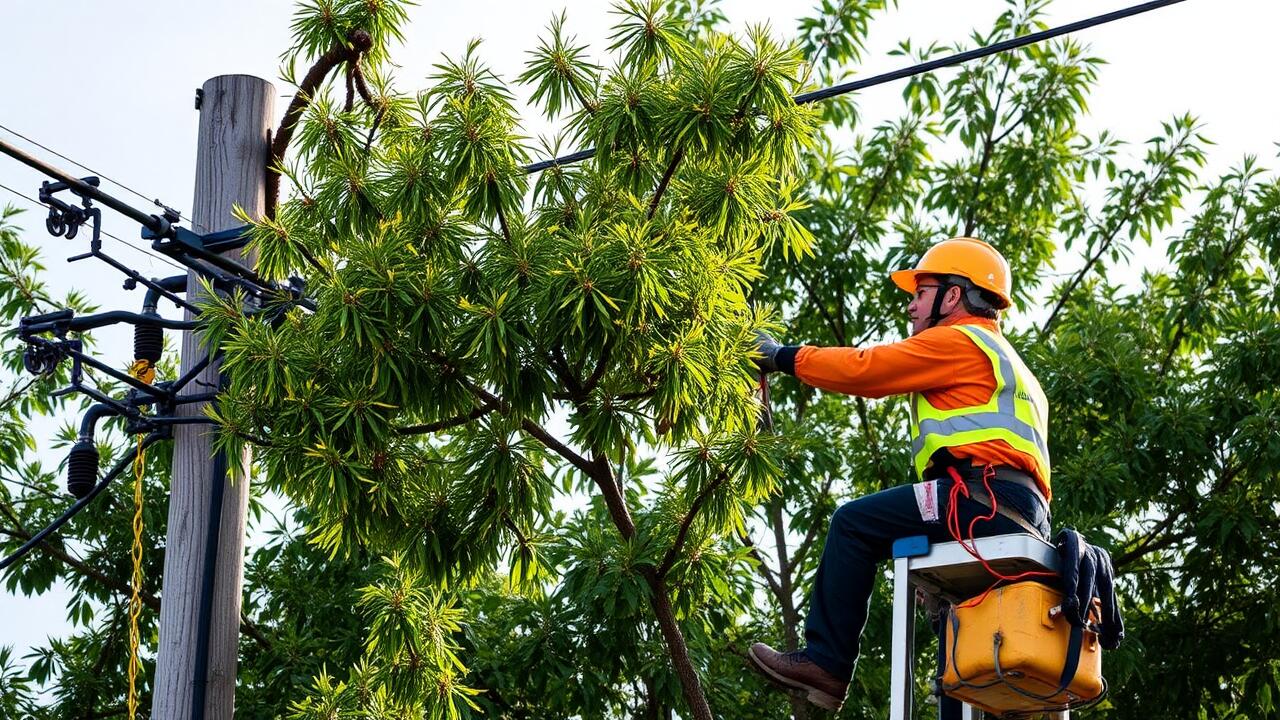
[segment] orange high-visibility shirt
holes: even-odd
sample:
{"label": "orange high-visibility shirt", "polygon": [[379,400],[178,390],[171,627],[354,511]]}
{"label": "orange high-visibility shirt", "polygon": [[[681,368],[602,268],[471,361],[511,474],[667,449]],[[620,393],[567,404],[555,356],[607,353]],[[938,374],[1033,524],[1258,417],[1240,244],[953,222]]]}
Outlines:
{"label": "orange high-visibility shirt", "polygon": [[[944,411],[989,402],[996,388],[995,374],[988,356],[965,334],[949,326],[959,324],[972,324],[999,333],[997,321],[975,317],[965,317],[955,320],[945,319],[937,325],[899,342],[867,348],[802,346],[795,353],[795,376],[805,383],[826,390],[872,398],[921,392],[932,406]],[[958,459],[970,459],[973,463],[1011,466],[1035,477],[1046,498],[1051,498],[1051,492],[1032,457],[1015,449],[1001,439],[953,447],[948,449]]]}

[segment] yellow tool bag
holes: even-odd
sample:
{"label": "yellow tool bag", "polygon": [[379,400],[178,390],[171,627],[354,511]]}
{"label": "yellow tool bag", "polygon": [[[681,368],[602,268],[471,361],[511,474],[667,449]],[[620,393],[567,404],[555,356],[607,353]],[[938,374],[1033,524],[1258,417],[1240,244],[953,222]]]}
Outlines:
{"label": "yellow tool bag", "polygon": [[1105,690],[1096,625],[1098,616],[1097,601],[1090,615],[1091,627],[1073,627],[1061,613],[1062,594],[1056,589],[1032,580],[995,588],[975,603],[965,602],[950,608],[947,620],[940,687],[946,695],[996,715],[1059,711],[1090,704],[1100,700]]}

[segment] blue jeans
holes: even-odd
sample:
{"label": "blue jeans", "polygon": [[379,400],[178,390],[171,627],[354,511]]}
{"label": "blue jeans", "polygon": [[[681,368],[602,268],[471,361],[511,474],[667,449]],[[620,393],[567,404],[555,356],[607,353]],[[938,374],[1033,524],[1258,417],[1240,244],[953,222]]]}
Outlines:
{"label": "blue jeans", "polygon": [[[833,516],[812,591],[805,630],[806,654],[813,662],[842,680],[850,680],[859,654],[860,638],[865,625],[878,562],[890,559],[893,541],[903,537],[926,535],[932,543],[953,541],[946,528],[951,478],[937,480],[937,520],[923,520],[913,485],[902,485],[851,501],[838,508]],[[1000,504],[1017,510],[1046,537],[1050,534],[1048,508],[1038,494],[1014,482],[994,480],[990,484]],[[975,537],[1026,532],[1020,525],[998,513],[991,521],[977,523],[974,530]],[[958,498],[958,514],[962,530],[966,533],[971,519],[990,514],[990,509],[972,498],[962,496]]]}

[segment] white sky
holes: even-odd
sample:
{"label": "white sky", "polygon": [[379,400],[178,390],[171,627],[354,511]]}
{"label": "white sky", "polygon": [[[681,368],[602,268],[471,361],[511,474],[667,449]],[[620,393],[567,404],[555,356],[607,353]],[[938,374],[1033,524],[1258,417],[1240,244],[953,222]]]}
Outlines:
{"label": "white sky", "polygon": [[[0,124],[185,212],[192,204],[197,114],[193,108],[194,91],[210,76],[247,73],[276,81],[278,115],[283,113],[292,89],[277,79],[280,55],[289,45],[293,3],[282,0],[225,0],[216,3],[187,0],[58,0],[43,3],[0,0]],[[1275,28],[1280,26],[1280,5],[1271,0],[1189,0],[1182,4],[1080,33],[1079,38],[1110,63],[1102,68],[1084,132],[1105,128],[1136,144],[1158,133],[1160,121],[1189,110],[1198,115],[1217,146],[1210,151],[1210,170],[1219,173],[1250,152],[1274,168],[1280,129],[1280,93],[1276,92]],[[482,55],[503,78],[515,77],[553,12],[567,6],[570,32],[602,54],[610,21],[607,2],[425,2],[411,11],[405,47],[393,54],[401,90],[422,89],[441,53],[459,56],[471,37],[483,37]],[[862,77],[900,67],[904,60],[885,55],[900,39],[911,38],[916,45],[964,40],[972,28],[986,29],[1005,5],[997,0],[902,0],[873,23]],[[60,292],[73,287],[88,291],[104,309],[137,309],[142,296],[120,290],[121,278],[100,264],[65,265],[62,259],[87,248],[87,230],[73,241],[47,236],[38,209],[22,218],[26,240],[42,248],[52,284]],[[19,651],[67,631],[64,590],[33,599],[0,595],[0,645],[16,645]],[[722,7],[736,26],[769,20],[776,31],[793,33],[796,18],[809,13],[817,0],[723,0]],[[871,124],[899,114],[901,83],[866,90],[859,98],[864,121]],[[1056,25],[1120,8],[1134,0],[1058,0],[1047,20]],[[0,183],[32,197],[43,177],[0,155]],[[177,271],[108,239],[104,248],[148,275],[169,275]],[[100,333],[100,351],[109,362],[123,364],[128,350],[128,332]],[[104,227],[109,232],[137,243],[137,226],[108,210]],[[0,137],[62,168],[88,174],[1,129]],[[104,181],[104,190],[143,209],[146,201]],[[529,113],[528,136],[546,130],[535,113]],[[25,203],[0,188],[0,205]]]}

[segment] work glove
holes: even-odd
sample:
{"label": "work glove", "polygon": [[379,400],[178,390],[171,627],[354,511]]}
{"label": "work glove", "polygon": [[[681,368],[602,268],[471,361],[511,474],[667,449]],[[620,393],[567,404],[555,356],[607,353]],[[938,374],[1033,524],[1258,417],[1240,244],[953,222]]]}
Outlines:
{"label": "work glove", "polygon": [[756,342],[756,351],[760,355],[752,360],[762,372],[768,373],[777,372],[781,369],[777,363],[777,354],[784,347],[775,338],[761,331],[757,331],[755,336]]}

